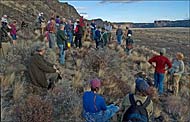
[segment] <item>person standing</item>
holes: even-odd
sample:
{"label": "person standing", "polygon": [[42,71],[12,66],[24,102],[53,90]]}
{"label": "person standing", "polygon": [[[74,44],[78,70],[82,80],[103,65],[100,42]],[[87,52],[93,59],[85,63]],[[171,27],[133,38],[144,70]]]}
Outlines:
{"label": "person standing", "polygon": [[123,32],[121,28],[121,25],[118,25],[118,29],[116,31],[116,35],[118,44],[121,45],[122,43],[122,38]]}
{"label": "person standing", "polygon": [[51,18],[50,23],[49,23],[47,28],[49,37],[49,48],[53,48],[54,49],[55,48],[56,36],[56,28],[55,19],[53,18]]}
{"label": "person standing", "polygon": [[90,25],[92,37],[92,40],[95,40],[95,35],[96,25],[94,20],[93,19]]}
{"label": "person standing", "polygon": [[73,28],[74,30],[71,20],[68,20],[68,22],[65,27],[66,32],[68,37],[68,41],[71,45],[72,47],[73,45]]}
{"label": "person standing", "polygon": [[131,55],[131,52],[133,48],[133,44],[134,42],[132,38],[131,39],[131,34],[128,34],[127,38],[126,36],[126,51],[127,55]]}
{"label": "person standing", "polygon": [[[164,56],[166,52],[166,49],[164,48],[163,47],[160,51],[160,55],[155,56],[148,60],[149,63],[155,68],[154,77],[154,82],[155,82],[154,84],[155,86],[158,90],[159,95],[162,95],[163,94],[164,86],[163,87],[164,83],[163,84],[165,72],[168,68],[169,70],[172,66],[171,62],[170,61],[167,57]],[[154,62],[155,64],[155,65],[153,64]],[[167,65],[167,69],[166,68]]]}
{"label": "person standing", "polygon": [[172,62],[172,66],[168,71],[169,78],[173,81],[171,81],[172,83],[172,89],[174,93],[175,96],[177,96],[179,91],[179,82],[181,77],[184,72],[184,63],[183,61],[184,57],[183,53],[178,52],[176,55],[176,57]]}
{"label": "person standing", "polygon": [[94,39],[96,43],[96,47],[98,50],[100,42],[101,40],[100,41],[101,37],[101,33],[99,25],[95,31],[95,34]]}
{"label": "person standing", "polygon": [[17,31],[16,27],[17,23],[15,19],[11,25],[10,24],[11,29],[10,34],[12,38],[13,42],[14,47],[16,44],[16,39],[17,39],[16,35]]}
{"label": "person standing", "polygon": [[62,65],[64,65],[65,61],[65,52],[67,44],[67,38],[65,34],[64,29],[65,26],[64,25],[60,25],[60,28],[57,33],[57,43],[59,50],[59,63]]}
{"label": "person standing", "polygon": [[107,32],[108,38],[108,42],[112,42],[111,41],[112,34],[111,36],[112,29],[112,26],[110,22],[109,22],[107,26]]}
{"label": "person standing", "polygon": [[78,48],[82,48],[82,40],[83,30],[81,26],[80,27],[80,23],[81,22],[77,21],[77,25],[75,31],[75,36],[76,34],[75,41],[76,48],[80,47]]}

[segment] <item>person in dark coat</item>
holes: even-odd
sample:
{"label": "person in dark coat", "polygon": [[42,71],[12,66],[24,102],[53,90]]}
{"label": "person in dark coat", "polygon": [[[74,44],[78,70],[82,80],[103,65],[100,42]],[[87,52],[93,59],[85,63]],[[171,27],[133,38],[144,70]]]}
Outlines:
{"label": "person in dark coat", "polygon": [[[38,45],[36,48],[36,52],[32,55],[30,60],[28,69],[30,78],[31,78],[31,82],[34,86],[42,89],[46,89],[47,90],[50,84],[56,80],[58,76],[59,70],[57,70],[55,66],[52,64],[46,61],[43,57],[43,56],[45,52],[45,46],[41,45]],[[49,78],[46,77],[46,73],[50,73],[52,74],[48,74],[48,76]]]}

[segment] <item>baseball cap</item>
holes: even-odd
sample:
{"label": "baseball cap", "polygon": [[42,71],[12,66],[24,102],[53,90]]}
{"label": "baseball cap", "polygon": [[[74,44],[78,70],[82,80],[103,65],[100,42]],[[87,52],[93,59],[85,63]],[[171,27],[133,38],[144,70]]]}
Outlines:
{"label": "baseball cap", "polygon": [[101,81],[98,79],[96,78],[90,81],[90,83],[92,88],[99,88],[101,85]]}
{"label": "baseball cap", "polygon": [[146,90],[150,87],[146,81],[141,78],[137,78],[135,82],[136,83],[136,87],[135,85],[137,91],[142,92],[146,92]]}
{"label": "baseball cap", "polygon": [[160,51],[160,53],[165,54],[166,53],[166,49],[164,48],[163,47]]}

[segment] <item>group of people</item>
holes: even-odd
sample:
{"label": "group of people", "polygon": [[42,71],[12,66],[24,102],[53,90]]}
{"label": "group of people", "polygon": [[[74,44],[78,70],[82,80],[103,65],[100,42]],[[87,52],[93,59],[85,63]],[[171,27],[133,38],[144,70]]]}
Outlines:
{"label": "group of people", "polygon": [[[118,112],[122,112],[121,119],[122,122],[127,122],[135,120],[143,122],[148,122],[148,118],[152,115],[153,111],[153,103],[151,97],[153,93],[153,89],[156,88],[160,96],[162,96],[164,92],[164,81],[166,72],[167,70],[167,80],[172,82],[171,89],[176,97],[180,89],[179,84],[180,79],[184,71],[184,61],[183,63],[184,55],[181,53],[177,53],[175,59],[171,62],[165,55],[166,51],[164,48],[160,50],[160,55],[156,55],[147,61],[155,68],[154,77],[154,83],[150,84],[146,79],[146,75],[144,72],[140,72],[136,77],[135,84],[135,93],[131,93],[127,95],[123,100],[122,105],[115,103],[107,105],[105,100],[99,93],[102,84],[100,79],[92,79],[90,82],[91,87],[91,91],[85,91],[83,95],[83,116],[86,122],[107,122]],[[111,41],[111,37],[112,27],[110,23],[106,24],[101,28],[96,25],[94,21],[89,25],[82,17],[76,20],[70,19],[61,18],[61,20],[59,16],[52,15],[49,21],[45,25],[45,20],[41,12],[38,17],[39,26],[42,35],[46,35],[46,37],[49,43],[49,48],[55,49],[56,45],[56,42],[59,49],[59,63],[64,65],[65,61],[65,50],[70,47],[77,48],[82,48],[82,37],[89,37],[95,41],[97,50],[99,47],[103,48]],[[35,46],[35,51],[32,55],[29,64],[28,69],[34,91],[41,89],[47,93],[47,90],[53,89],[54,85],[60,79],[60,70],[54,65],[46,61],[43,57],[45,53],[45,44]],[[129,56],[133,47],[132,31],[127,27],[124,34],[120,24],[116,32],[117,42],[120,46],[122,43],[122,36],[125,35],[126,37],[126,51]],[[13,44],[16,45],[16,21],[14,21],[10,25],[7,20],[7,16],[3,16],[1,20],[2,28],[7,27],[11,29],[10,34],[13,40]],[[133,111],[137,109],[142,109],[143,112]]]}
{"label": "group of people", "polygon": [[15,46],[16,45],[17,35],[17,27],[16,29],[17,22],[18,21],[14,20],[10,23],[9,24],[8,17],[7,15],[3,15],[3,17],[1,19],[1,37],[0,41],[3,41],[1,42],[6,41],[8,40],[4,40],[3,37],[9,37],[9,35],[12,39],[11,44],[13,44]]}

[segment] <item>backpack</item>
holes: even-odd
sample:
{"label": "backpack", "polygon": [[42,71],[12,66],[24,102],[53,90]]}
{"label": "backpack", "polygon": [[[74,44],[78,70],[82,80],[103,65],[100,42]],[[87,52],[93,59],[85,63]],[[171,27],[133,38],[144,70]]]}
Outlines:
{"label": "backpack", "polygon": [[123,116],[123,118],[122,122],[148,122],[149,120],[148,116],[148,112],[147,112],[146,108],[150,103],[150,97],[147,97],[147,98],[143,104],[140,100],[135,101],[134,99],[134,95],[133,94],[129,94],[129,98],[131,105],[125,112]]}

